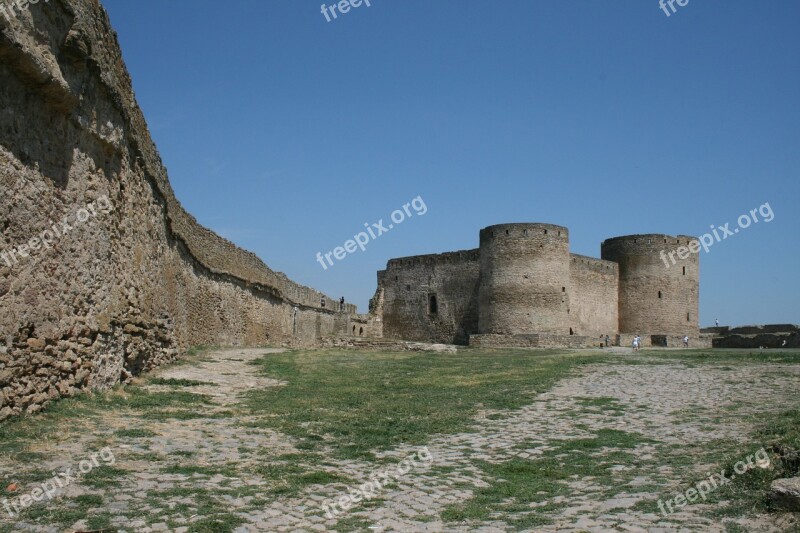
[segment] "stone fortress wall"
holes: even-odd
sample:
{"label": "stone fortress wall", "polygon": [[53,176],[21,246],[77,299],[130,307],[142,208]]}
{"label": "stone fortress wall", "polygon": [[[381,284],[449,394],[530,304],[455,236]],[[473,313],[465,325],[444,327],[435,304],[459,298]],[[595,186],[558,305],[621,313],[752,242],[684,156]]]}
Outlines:
{"label": "stone fortress wall", "polygon": [[[89,388],[105,388],[170,360],[191,345],[257,345],[269,343],[315,344],[328,335],[359,331],[366,335],[381,331],[369,317],[357,315],[351,304],[340,313],[338,301],[269,269],[261,260],[200,225],[177,201],[134,94],[117,39],[106,13],[96,0],[52,0],[22,8],[13,19],[0,18],[0,252],[16,249],[66,217],[74,229],[53,240],[52,246],[0,263],[0,418],[41,409],[47,402]],[[75,213],[102,200],[112,205],[108,213],[98,213],[80,225],[75,222]]]}
{"label": "stone fortress wall", "polygon": [[475,249],[442,254],[390,260],[385,271],[379,272],[379,289],[383,302],[382,309],[383,337],[412,341],[466,344],[470,333],[478,330],[479,252]]}
{"label": "stone fortress wall", "polygon": [[628,335],[641,334],[647,344],[675,346],[684,335],[689,335],[696,347],[701,343],[698,326],[699,272],[697,253],[683,260],[673,253],[676,263],[667,265],[661,257],[696,239],[684,236],[636,235],[606,240],[602,246],[602,260],[569,253],[569,229],[551,224],[522,223],[491,226],[480,230],[480,247],[474,250],[389,260],[386,270],[378,273],[378,294],[382,295],[384,336],[389,339],[491,346],[599,346],[600,337],[607,335],[616,343],[627,341]]}

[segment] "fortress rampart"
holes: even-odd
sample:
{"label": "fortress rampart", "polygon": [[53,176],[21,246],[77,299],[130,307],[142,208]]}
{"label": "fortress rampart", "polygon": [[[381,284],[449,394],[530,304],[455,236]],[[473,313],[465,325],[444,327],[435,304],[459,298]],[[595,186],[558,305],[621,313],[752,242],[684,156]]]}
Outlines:
{"label": "fortress rampart", "polygon": [[477,308],[479,273],[479,251],[475,249],[434,255],[417,256],[412,258],[394,259],[388,262],[387,269],[379,273],[379,290],[383,297],[382,316],[384,337],[414,341],[429,341],[466,344],[469,332],[476,331],[478,324]]}
{"label": "fortress rampart", "polygon": [[619,306],[618,297],[618,265],[612,262],[575,254],[570,254],[570,280],[569,291],[571,302],[569,313],[570,322],[573,333],[595,339],[605,335],[613,335],[619,330],[618,321]]}
{"label": "fortress rampart", "polygon": [[614,341],[637,333],[647,337],[647,343],[661,343],[688,335],[698,342],[699,267],[696,253],[668,265],[662,259],[662,251],[669,254],[697,239],[685,236],[637,235],[608,239],[602,244],[602,260],[569,253],[569,229],[557,225],[534,223],[490,225],[480,231],[478,250],[393,259],[378,275],[378,293],[382,295],[384,334],[386,338],[486,346],[596,346],[606,334]]}
{"label": "fortress rampart", "polygon": [[51,247],[9,264],[0,260],[0,419],[24,412],[35,412],[51,400],[90,388],[105,388],[172,359],[191,345],[256,345],[268,343],[315,344],[324,336],[373,327],[349,305],[339,314],[338,301],[269,269],[261,260],[200,225],[177,201],[135,98],[116,37],[104,10],[96,0],[52,0],[22,10],[10,20],[0,16],[0,159],[0,251],[14,249],[99,198],[108,198],[114,210],[100,214],[56,240]]}

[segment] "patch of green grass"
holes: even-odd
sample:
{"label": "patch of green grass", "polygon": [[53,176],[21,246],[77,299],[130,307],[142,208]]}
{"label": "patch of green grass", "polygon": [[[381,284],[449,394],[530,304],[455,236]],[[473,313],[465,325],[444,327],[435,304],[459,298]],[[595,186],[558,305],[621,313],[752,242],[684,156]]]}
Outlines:
{"label": "patch of green grass", "polygon": [[176,450],[171,452],[170,451],[170,455],[189,458],[189,457],[193,457],[196,453],[191,451],[181,450]]}
{"label": "patch of green grass", "polygon": [[602,412],[607,411],[624,411],[625,407],[619,403],[618,399],[611,397],[580,397],[575,399],[578,404],[584,407],[594,408],[598,411]]}
{"label": "patch of green grass", "polygon": [[88,530],[93,531],[111,530],[112,526],[112,519],[114,515],[107,512],[102,512],[102,513],[89,516],[86,521]]}
{"label": "patch of green grass", "polygon": [[35,415],[28,415],[10,419],[0,423],[0,453],[7,454],[13,454],[26,453],[28,444],[69,438],[64,433],[64,427],[79,431],[86,426],[83,421],[90,420],[95,411],[91,396],[64,399],[51,402],[46,410]]}
{"label": "patch of green grass", "polygon": [[749,533],[748,529],[740,525],[730,522],[724,524],[726,529],[726,533]]}
{"label": "patch of green grass", "polygon": [[[457,354],[395,353],[384,352],[374,353],[337,350],[318,350],[271,354],[255,362],[267,376],[287,382],[285,386],[251,391],[246,397],[251,416],[260,418],[253,425],[273,428],[299,439],[301,449],[317,451],[328,446],[337,457],[374,460],[372,452],[404,444],[424,444],[431,435],[439,433],[450,434],[468,429],[479,409],[510,410],[532,403],[538,393],[548,390],[553,384],[581,366],[603,362],[602,356],[553,350],[537,352],[518,350],[477,351],[465,350]],[[324,435],[325,441],[314,440],[312,435]]]}
{"label": "patch of green grass", "polygon": [[[17,519],[25,522],[42,524],[51,526],[58,525],[65,527],[70,526],[79,520],[87,517],[93,509],[102,507],[104,500],[100,495],[84,494],[68,500],[64,503],[58,504],[45,500],[44,504],[35,504],[21,512]],[[102,520],[103,514],[93,516],[98,522]]]}
{"label": "patch of green grass", "polygon": [[773,415],[770,420],[764,422],[755,435],[755,439],[765,443],[768,449],[774,453],[779,462],[776,466],[776,477],[792,477],[800,475],[800,409],[794,409]]}
{"label": "patch of green grass", "polygon": [[104,399],[108,407],[123,409],[143,410],[160,409],[171,407],[199,407],[213,403],[207,395],[196,394],[182,391],[156,392],[150,391],[137,386],[128,386],[122,394],[110,395]]}
{"label": "patch of green grass", "polygon": [[[208,396],[178,390],[162,392],[151,392],[140,386],[130,385],[115,387],[103,393],[89,393],[70,398],[53,401],[46,410],[35,415],[12,418],[0,424],[0,454],[16,455],[29,453],[30,445],[49,441],[55,443],[71,439],[77,434],[98,433],[97,420],[105,413],[117,414],[132,411],[143,418],[160,420],[202,418],[231,416],[231,412],[219,413],[203,413],[212,402]],[[145,436],[134,428],[117,431],[117,436],[129,436],[133,438]]]}
{"label": "patch of green grass", "polygon": [[255,467],[253,471],[263,477],[268,483],[267,494],[286,496],[299,494],[305,487],[316,484],[348,483],[354,481],[346,477],[327,471],[318,469],[311,465],[302,464],[297,462],[269,462]]}
{"label": "patch of green grass", "polygon": [[593,437],[563,441],[561,446],[566,452],[598,450],[604,448],[622,448],[626,449],[633,448],[640,444],[655,442],[638,434],[611,429],[601,429]]}
{"label": "patch of green grass", "polygon": [[741,516],[754,511],[761,512],[774,510],[770,497],[770,485],[775,479],[800,476],[800,410],[792,410],[781,413],[768,415],[768,420],[762,420],[760,427],[753,433],[753,445],[746,449],[737,453],[730,453],[721,463],[728,474],[733,474],[737,462],[746,460],[746,456],[755,454],[760,443],[770,459],[771,469],[751,468],[741,475],[736,475],[736,479],[721,488],[714,494],[715,500],[728,502],[727,506],[721,508],[715,513],[719,516]]}
{"label": "patch of green grass", "polygon": [[79,507],[51,506],[39,504],[31,507],[21,513],[17,518],[24,521],[52,525],[58,525],[65,526],[70,525],[86,516],[87,509]]}
{"label": "patch of green grass", "polygon": [[123,478],[130,473],[126,470],[107,465],[101,465],[82,475],[80,479],[80,483],[98,489],[113,486],[118,486],[121,478]]}
{"label": "patch of green grass", "polygon": [[215,383],[203,381],[171,378],[162,378],[161,377],[148,379],[148,383],[152,385],[158,385],[178,387],[213,386],[217,386]]}
{"label": "patch of green grass", "polygon": [[372,521],[364,517],[356,515],[349,514],[340,519],[333,528],[335,532],[348,533],[356,531],[373,531],[367,528],[372,525]]}
{"label": "patch of green grass", "polygon": [[[201,518],[188,524],[191,532],[205,532],[214,533],[231,532],[246,521],[242,518],[229,512],[230,504],[219,498],[220,492],[211,493],[205,488],[193,487],[176,487],[148,493],[146,500],[147,505],[158,509],[163,507],[165,501],[175,498],[190,499],[192,504],[179,504],[167,511],[173,518],[182,514],[188,516],[193,515]],[[170,522],[174,528],[180,526],[176,523]]]}
{"label": "patch of green grass", "polygon": [[507,522],[512,526],[522,529],[546,525],[552,522],[550,515],[557,512],[560,506],[549,502],[558,496],[567,497],[573,492],[566,482],[574,476],[598,478],[600,485],[614,486],[614,475],[610,469],[617,464],[629,464],[634,457],[628,451],[643,443],[653,442],[640,435],[616,430],[602,429],[595,436],[588,438],[550,442],[555,447],[536,459],[515,459],[496,464],[481,461],[477,463],[483,474],[482,478],[489,483],[488,487],[474,489],[472,498],[459,504],[449,505],[441,514],[443,520],[459,522],[484,521],[489,519],[497,512],[511,517]]}
{"label": "patch of green grass", "polygon": [[228,533],[232,532],[239,526],[245,522],[244,518],[228,513],[221,513],[209,516],[197,521],[191,522],[190,529],[193,533]]}
{"label": "patch of green grass", "polygon": [[[738,517],[773,511],[770,496],[770,485],[775,478],[800,476],[800,410],[791,410],[786,412],[765,414],[760,418],[748,444],[725,441],[706,442],[694,448],[684,448],[672,451],[671,462],[679,462],[679,457],[684,457],[681,466],[685,472],[687,481],[678,489],[664,496],[665,501],[695,486],[714,474],[717,481],[722,470],[731,481],[711,490],[707,495],[707,503],[715,504],[713,509],[704,513],[718,520],[728,517]],[[740,462],[747,463],[748,456],[755,456],[763,448],[769,456],[771,469],[749,467],[745,473],[737,474],[734,467]],[[700,476],[691,463],[699,460],[706,465],[717,465],[711,468],[705,466]]]}
{"label": "patch of green grass", "polygon": [[131,428],[129,429],[121,429],[114,432],[114,435],[121,438],[145,438],[157,436],[155,432],[146,429],[138,428]]}
{"label": "patch of green grass", "polygon": [[161,471],[166,474],[178,474],[190,477],[196,474],[211,477],[217,475],[221,475],[230,478],[238,478],[239,475],[235,464],[224,464],[208,466],[189,464],[174,464],[162,468]]}
{"label": "patch of green grass", "polygon": [[702,365],[724,365],[726,370],[732,370],[731,366],[767,363],[794,364],[800,364],[800,351],[763,350],[727,349],[714,348],[710,349],[664,350],[643,350],[639,355],[664,361],[679,361],[687,364]]}
{"label": "patch of green grass", "polygon": [[221,411],[211,412],[204,410],[168,409],[166,410],[155,410],[144,412],[139,417],[145,420],[156,421],[183,420],[218,419],[229,419],[235,415],[230,411]]}
{"label": "patch of green grass", "polygon": [[164,456],[154,452],[145,452],[141,453],[129,453],[126,458],[132,460],[144,461],[151,462],[162,462],[166,460]]}
{"label": "patch of green grass", "polygon": [[84,494],[76,497],[72,500],[83,506],[87,506],[96,507],[102,506],[104,501],[103,497],[95,494]]}
{"label": "patch of green grass", "polygon": [[9,483],[0,483],[0,497],[5,498],[12,498],[20,496],[22,493],[27,492],[26,487],[34,485],[38,485],[52,478],[54,474],[50,471],[34,467],[27,470],[15,472],[14,477],[8,481],[18,485],[16,492],[7,492]]}

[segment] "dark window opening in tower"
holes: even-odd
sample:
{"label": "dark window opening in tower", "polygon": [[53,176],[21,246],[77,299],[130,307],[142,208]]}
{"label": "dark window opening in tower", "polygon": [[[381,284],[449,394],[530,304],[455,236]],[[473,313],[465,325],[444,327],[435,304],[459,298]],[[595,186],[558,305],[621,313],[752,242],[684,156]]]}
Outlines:
{"label": "dark window opening in tower", "polygon": [[570,328],[569,333],[570,335],[574,335],[574,332],[572,328]]}
{"label": "dark window opening in tower", "polygon": [[661,299],[662,299],[662,293],[660,290],[658,293],[658,298]]}
{"label": "dark window opening in tower", "polygon": [[430,315],[434,315],[438,314],[438,303],[437,298],[435,294],[433,294],[429,296],[429,300],[428,311]]}
{"label": "dark window opening in tower", "polygon": [[686,268],[684,265],[683,270],[683,274],[685,277],[686,273]]}

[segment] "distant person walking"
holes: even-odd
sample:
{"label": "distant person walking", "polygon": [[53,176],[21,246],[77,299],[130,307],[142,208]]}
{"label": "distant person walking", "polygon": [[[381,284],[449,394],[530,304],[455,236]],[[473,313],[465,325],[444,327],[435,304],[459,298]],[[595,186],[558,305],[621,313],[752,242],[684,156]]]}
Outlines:
{"label": "distant person walking", "polygon": [[685,348],[688,348],[689,346],[689,338],[688,336],[684,336],[683,340],[683,344]]}
{"label": "distant person walking", "polygon": [[719,327],[719,320],[717,319],[715,319],[715,326],[718,327]]}
{"label": "distant person walking", "polygon": [[605,346],[608,347],[609,347],[609,336],[607,335],[605,335]]}
{"label": "distant person walking", "polygon": [[345,302],[345,298],[342,296],[340,299],[340,311],[344,311]]}

